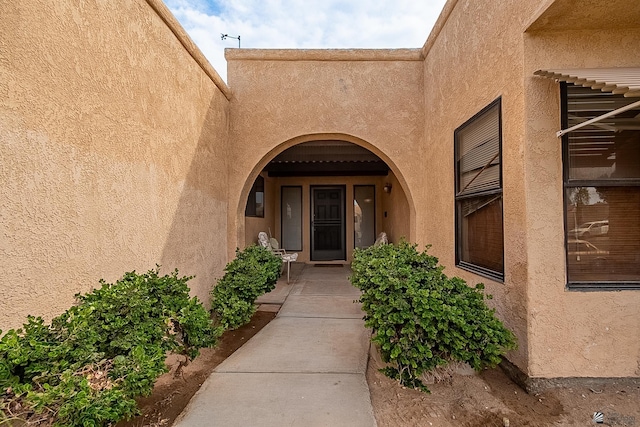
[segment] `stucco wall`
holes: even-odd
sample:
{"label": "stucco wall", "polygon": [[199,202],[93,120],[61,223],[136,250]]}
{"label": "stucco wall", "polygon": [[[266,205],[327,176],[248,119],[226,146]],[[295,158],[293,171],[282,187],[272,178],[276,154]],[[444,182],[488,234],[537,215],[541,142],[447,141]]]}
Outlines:
{"label": "stucco wall", "polygon": [[[230,85],[234,93],[231,110],[232,165],[229,224],[243,222],[239,219],[252,181],[268,160],[293,144],[334,134],[370,149],[390,164],[399,181],[393,188],[405,190],[409,221],[396,221],[395,211],[386,223],[394,240],[403,232],[394,229],[407,223],[407,237],[421,245],[433,244],[431,251],[447,267],[446,274],[462,276],[471,286],[483,281],[494,298],[489,302],[518,338],[519,348],[508,355],[509,360],[532,378],[638,376],[638,337],[637,294],[627,298],[610,293],[603,295],[565,292],[561,165],[560,144],[540,145],[542,139],[555,139],[555,130],[541,139],[540,133],[546,131],[539,121],[530,121],[540,108],[547,110],[545,127],[558,122],[558,95],[548,82],[530,92],[534,64],[555,62],[586,67],[592,46],[585,31],[581,41],[555,31],[545,43],[532,44],[525,32],[533,20],[557,0],[488,2],[450,0],[422,52],[424,62],[398,58],[396,51],[227,51]],[[455,267],[454,130],[497,98],[501,98],[505,280],[502,284]],[[603,60],[593,66],[605,64],[621,66],[630,61],[638,45],[636,37],[619,30],[617,37],[604,37],[599,29],[595,36]],[[402,194],[394,191],[382,205],[400,213],[405,207],[389,198]],[[612,313],[604,322],[592,314],[602,300],[606,311]],[[242,227],[229,227],[229,241],[243,241]],[[581,42],[583,46],[575,56],[565,54]],[[619,44],[613,53],[605,47],[613,42]],[[242,202],[234,200],[236,192]]]}
{"label": "stucco wall", "polygon": [[[73,295],[96,286],[100,277],[112,282],[128,270],[145,271],[160,263],[164,272],[179,268],[181,273],[198,276],[190,282],[193,294],[206,300],[209,289],[227,261],[226,221],[227,209],[225,160],[228,120],[228,100],[212,78],[215,72],[204,70],[175,35],[181,28],[170,28],[146,1],[84,2],[41,0],[2,2],[0,66],[0,269],[0,329],[19,326],[27,314],[54,316],[73,304]],[[150,2],[165,12],[162,2]]]}
{"label": "stucco wall", "polygon": [[[387,162],[394,172],[385,178],[305,179],[302,184],[347,184],[347,202],[352,184],[377,183],[379,202],[377,231],[388,231],[393,242],[403,236],[422,245],[433,244],[432,251],[448,269],[471,283],[485,282],[499,316],[517,333],[520,346],[508,358],[532,378],[640,376],[640,292],[566,292],[565,288],[561,145],[554,132],[559,128],[559,85],[532,75],[539,68],[640,66],[640,7],[630,0],[613,0],[615,4],[591,1],[578,11],[569,0],[490,1],[450,0],[423,50],[228,50],[229,80],[233,97],[159,0],[104,3],[40,0],[2,2],[3,22],[0,28],[0,159],[0,329],[18,326],[29,313],[51,318],[72,304],[74,293],[88,291],[101,277],[111,282],[130,270],[144,271],[157,264],[197,277],[191,282],[192,293],[204,299],[236,247],[255,240],[256,230],[271,226],[277,236],[279,224],[276,214],[278,186],[294,184],[292,179],[266,180],[267,211],[264,219],[244,219],[245,202],[254,179],[270,159],[291,145],[312,140],[339,139],[365,146]],[[455,267],[453,134],[455,129],[499,96],[502,101],[502,153],[505,253],[505,282],[497,283]],[[391,195],[380,191],[385,182],[393,183]],[[347,248],[353,248],[353,234],[347,231]],[[306,248],[299,259],[308,260]]]}
{"label": "stucco wall", "polygon": [[[421,179],[418,172],[423,166],[417,155],[422,134],[421,120],[423,104],[420,95],[422,84],[422,65],[418,50],[382,50],[308,51],[227,49],[228,81],[232,91],[230,138],[234,141],[229,154],[230,173],[229,178],[229,242],[245,240],[243,209],[253,179],[269,160],[285,149],[300,142],[335,138],[365,146],[386,161],[399,177],[405,187],[416,187]],[[408,214],[410,225],[413,220],[413,204],[411,194],[407,193],[410,208]]]}
{"label": "stucco wall", "polygon": [[[424,79],[424,94],[426,126],[423,156],[426,166],[423,171],[427,185],[421,187],[419,199],[426,201],[420,208],[417,223],[419,243],[433,244],[431,251],[446,267],[445,273],[462,277],[471,285],[481,282],[486,284],[486,291],[495,297],[489,303],[497,308],[497,314],[518,337],[519,348],[508,355],[509,359],[523,371],[528,373],[529,333],[527,315],[527,212],[523,158],[524,152],[524,108],[522,66],[524,23],[530,14],[534,3],[511,0],[497,3],[461,0],[448,2],[438,24],[425,46]],[[501,97],[502,131],[503,211],[505,269],[505,283],[499,283],[455,267],[455,217],[454,130],[500,96]]]}
{"label": "stucco wall", "polygon": [[[624,19],[624,11],[609,13],[609,5],[603,2],[588,2],[591,13],[571,7],[571,2],[561,0],[482,2],[467,0],[451,0],[425,46],[425,158],[430,166],[425,170],[427,185],[415,198],[427,202],[417,210],[426,210],[429,214],[417,216],[418,237],[433,245],[432,251],[447,267],[446,273],[459,275],[471,283],[484,282],[500,317],[517,333],[520,347],[507,357],[532,378],[639,376],[640,356],[640,294],[636,292],[566,292],[563,211],[561,142],[554,136],[560,125],[558,83],[532,76],[539,68],[562,68],[639,66],[639,28],[616,28],[618,22],[638,22]],[[499,96],[502,101],[502,154],[504,221],[505,283],[496,283],[455,267],[454,178],[453,138],[455,129]],[[550,7],[554,15],[571,13],[562,25],[566,29],[559,31],[557,17],[552,20],[545,19],[545,10]],[[533,24],[536,31],[526,32],[532,22],[542,14],[542,23]],[[582,30],[566,30],[569,25],[577,25]]]}
{"label": "stucco wall", "polygon": [[409,204],[401,185],[395,175],[391,172],[383,181],[382,185],[391,184],[391,191],[388,193],[382,192],[380,195],[383,213],[382,218],[382,228],[378,231],[383,231],[387,233],[388,238],[391,243],[397,243],[403,238],[408,241],[411,241],[410,237],[410,222],[407,214],[410,210]]}
{"label": "stucco wall", "polygon": [[[606,292],[566,292],[563,211],[562,162],[561,141],[554,135],[560,128],[560,85],[552,80],[532,76],[537,69],[616,67],[640,67],[640,21],[635,21],[636,28],[550,31],[544,30],[526,32],[525,37],[524,73],[527,116],[525,162],[529,179],[527,195],[530,210],[527,227],[531,232],[528,237],[529,255],[530,352],[530,372],[533,377],[577,376],[598,377],[613,377],[640,376],[640,291]],[[592,9],[594,22],[606,15]]]}

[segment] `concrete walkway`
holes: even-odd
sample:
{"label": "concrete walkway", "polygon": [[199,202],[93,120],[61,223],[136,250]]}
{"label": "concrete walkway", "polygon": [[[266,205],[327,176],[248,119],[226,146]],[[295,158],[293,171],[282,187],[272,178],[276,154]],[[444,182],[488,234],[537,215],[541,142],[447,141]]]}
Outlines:
{"label": "concrete walkway", "polygon": [[281,278],[274,291],[259,298],[260,309],[274,311],[281,307],[276,318],[219,366],[205,382],[175,423],[176,427],[222,426],[227,427],[337,426],[362,427],[376,426],[365,376],[369,345],[369,331],[365,329],[359,304],[353,302],[359,297],[359,291],[348,282],[349,268],[342,266],[318,266],[293,264],[291,285]]}

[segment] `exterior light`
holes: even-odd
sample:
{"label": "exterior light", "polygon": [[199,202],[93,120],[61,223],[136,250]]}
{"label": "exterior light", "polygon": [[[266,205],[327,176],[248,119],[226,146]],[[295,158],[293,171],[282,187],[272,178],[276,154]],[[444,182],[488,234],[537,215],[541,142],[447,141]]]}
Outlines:
{"label": "exterior light", "polygon": [[386,183],[383,188],[384,192],[389,193],[391,192],[392,187],[391,183]]}

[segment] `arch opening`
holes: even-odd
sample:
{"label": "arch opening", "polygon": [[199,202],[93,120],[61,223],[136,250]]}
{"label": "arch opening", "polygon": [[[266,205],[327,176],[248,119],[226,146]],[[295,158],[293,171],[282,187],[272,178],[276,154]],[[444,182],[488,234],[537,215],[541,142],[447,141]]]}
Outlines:
{"label": "arch opening", "polygon": [[[256,242],[259,231],[266,231],[288,250],[299,253],[299,261],[311,263],[350,263],[354,248],[370,246],[381,232],[386,232],[391,242],[396,242],[403,238],[414,240],[415,209],[406,182],[390,159],[369,143],[346,135],[310,135],[285,142],[268,152],[249,174],[240,196],[238,210],[238,245],[245,246]],[[262,215],[251,215],[258,211]]]}

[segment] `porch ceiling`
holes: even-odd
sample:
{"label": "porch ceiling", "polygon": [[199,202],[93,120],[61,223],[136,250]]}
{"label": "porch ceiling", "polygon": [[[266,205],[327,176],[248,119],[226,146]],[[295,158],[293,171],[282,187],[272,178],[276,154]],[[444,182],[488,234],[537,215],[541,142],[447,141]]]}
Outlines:
{"label": "porch ceiling", "polygon": [[274,158],[265,168],[270,176],[319,176],[388,175],[389,168],[384,161],[367,149],[345,141],[314,141],[300,144],[286,150]]}

